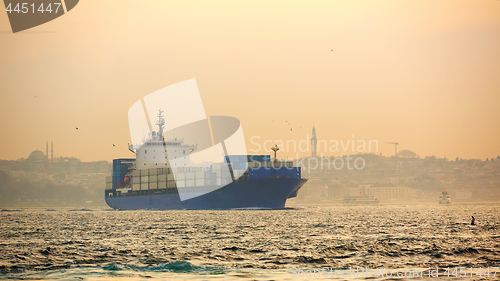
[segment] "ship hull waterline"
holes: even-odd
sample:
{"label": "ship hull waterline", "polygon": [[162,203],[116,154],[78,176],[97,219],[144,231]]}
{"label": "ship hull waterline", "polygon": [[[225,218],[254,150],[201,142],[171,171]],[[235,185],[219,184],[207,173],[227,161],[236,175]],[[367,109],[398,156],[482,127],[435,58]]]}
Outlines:
{"label": "ship hull waterline", "polygon": [[271,178],[273,179],[255,179],[244,181],[237,181],[227,185],[220,189],[188,200],[182,201],[177,193],[173,194],[156,194],[136,196],[127,196],[109,197],[105,198],[106,203],[113,209],[122,210],[180,210],[185,209],[202,210],[250,208],[275,209],[281,209],[285,208],[287,198],[294,197],[297,192],[307,181],[306,179]]}

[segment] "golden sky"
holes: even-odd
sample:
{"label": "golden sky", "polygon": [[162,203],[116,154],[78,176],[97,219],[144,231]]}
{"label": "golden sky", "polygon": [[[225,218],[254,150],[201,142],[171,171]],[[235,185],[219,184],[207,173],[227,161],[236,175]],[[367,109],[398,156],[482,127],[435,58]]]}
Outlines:
{"label": "golden sky", "polygon": [[[88,161],[134,156],[125,148],[130,140],[127,116],[129,107],[143,96],[169,85],[192,78],[196,79],[207,115],[227,115],[237,117],[242,123],[248,150],[255,148],[249,141],[252,136],[260,136],[261,140],[302,140],[309,136],[314,122],[319,139],[330,140],[379,140],[379,153],[389,156],[394,154],[394,147],[384,142],[400,142],[399,149],[411,149],[421,156],[432,155],[450,158],[492,158],[500,154],[500,1],[492,0],[382,0],[280,1],[163,1],[83,0],[66,15],[34,28],[12,34],[6,12],[0,12],[0,77],[1,159],[16,159],[27,156],[37,148],[45,152],[45,140],[54,140],[55,156],[73,156]],[[282,157],[296,157],[296,151],[283,151]],[[325,155],[343,155],[341,151]]]}

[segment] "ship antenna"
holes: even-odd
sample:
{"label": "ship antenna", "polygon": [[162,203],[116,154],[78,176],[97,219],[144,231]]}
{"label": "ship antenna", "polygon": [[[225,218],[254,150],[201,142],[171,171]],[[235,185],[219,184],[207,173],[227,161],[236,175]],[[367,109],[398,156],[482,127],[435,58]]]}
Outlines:
{"label": "ship antenna", "polygon": [[163,132],[163,126],[165,123],[163,116],[163,112],[165,111],[159,110],[159,112],[157,116],[158,118],[158,120],[156,124],[157,125],[159,126],[158,134],[160,137],[161,139]]}

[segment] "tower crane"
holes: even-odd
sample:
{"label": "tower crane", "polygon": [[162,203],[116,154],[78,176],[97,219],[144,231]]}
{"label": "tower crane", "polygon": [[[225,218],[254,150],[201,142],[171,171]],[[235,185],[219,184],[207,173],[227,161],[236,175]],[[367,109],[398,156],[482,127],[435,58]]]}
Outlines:
{"label": "tower crane", "polygon": [[400,144],[396,142],[385,142],[388,144],[394,144],[395,146],[395,157],[397,157],[397,146]]}

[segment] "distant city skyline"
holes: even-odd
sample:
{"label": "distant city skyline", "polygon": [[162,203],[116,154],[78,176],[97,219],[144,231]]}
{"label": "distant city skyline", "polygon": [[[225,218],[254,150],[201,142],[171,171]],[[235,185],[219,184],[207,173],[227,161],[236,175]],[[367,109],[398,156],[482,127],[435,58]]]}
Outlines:
{"label": "distant city skyline", "polygon": [[[500,109],[500,81],[497,76],[500,71],[500,1],[362,1],[358,0],[321,2],[294,1],[210,2],[156,2],[146,6],[138,14],[136,5],[125,5],[120,0],[81,3],[64,17],[16,34],[12,34],[6,13],[0,13],[0,77],[0,116],[2,120],[1,159],[19,159],[37,148],[43,151],[46,139],[58,144],[53,156],[73,156],[86,161],[108,160],[133,155],[126,149],[130,140],[127,113],[133,103],[151,92],[187,79],[196,78],[207,116],[218,115],[234,116],[241,121],[247,143],[254,136],[272,140],[302,140],[309,134],[314,123],[320,140],[347,140],[351,139],[378,140],[380,154],[392,156],[395,148],[385,142],[400,142],[398,149],[412,150],[422,157],[429,156],[485,159],[500,155]],[[312,155],[308,151],[300,157]]]}

